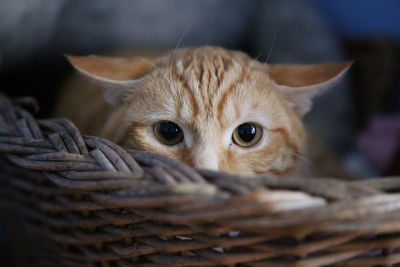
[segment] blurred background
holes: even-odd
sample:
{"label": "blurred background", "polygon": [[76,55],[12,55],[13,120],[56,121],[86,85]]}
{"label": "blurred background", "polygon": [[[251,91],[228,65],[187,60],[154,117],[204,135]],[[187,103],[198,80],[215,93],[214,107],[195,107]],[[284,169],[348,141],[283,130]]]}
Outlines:
{"label": "blurred background", "polygon": [[[33,95],[40,101],[41,109],[38,116],[49,117],[60,88],[73,70],[62,57],[62,53],[82,55],[108,53],[139,47],[163,49],[173,49],[177,46],[215,45],[241,50],[270,63],[287,62],[310,63],[356,59],[350,72],[340,84],[326,94],[316,99],[314,109],[305,118],[308,126],[323,146],[328,159],[321,156],[315,165],[329,165],[333,158],[341,164],[347,173],[365,178],[379,176],[400,174],[400,41],[400,1],[394,0],[169,0],[93,0],[79,1],[57,0],[0,0],[0,89],[7,94],[13,96]],[[0,245],[5,243],[0,238]]]}
{"label": "blurred background", "polygon": [[73,70],[61,54],[105,54],[137,47],[171,49],[180,46],[216,45],[244,51],[269,63],[287,62],[308,63],[356,59],[350,72],[340,84],[326,94],[316,99],[314,109],[306,117],[307,124],[331,157],[318,165],[329,164],[333,157],[341,163],[346,171],[356,176],[368,177],[400,174],[400,167],[397,163],[400,156],[400,92],[399,87],[400,63],[400,1],[394,0],[205,0],[94,0],[78,1],[56,0],[1,0],[0,5],[0,89],[11,96],[33,95],[39,100],[41,108],[39,116],[44,117],[49,116],[60,88]]}

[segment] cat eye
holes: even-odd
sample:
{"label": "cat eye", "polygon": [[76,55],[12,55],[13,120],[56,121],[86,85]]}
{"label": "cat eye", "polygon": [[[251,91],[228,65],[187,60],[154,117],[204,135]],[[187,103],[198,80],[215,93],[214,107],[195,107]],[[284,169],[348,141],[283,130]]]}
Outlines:
{"label": "cat eye", "polygon": [[263,134],[263,129],[260,125],[253,123],[246,123],[239,125],[234,131],[232,137],[233,142],[237,145],[243,147],[248,147],[253,146],[259,142]]}
{"label": "cat eye", "polygon": [[170,145],[171,146],[176,144],[182,141],[184,137],[182,129],[177,125],[174,123],[170,121],[160,121],[154,125],[153,130],[155,135],[159,141],[166,145]]}

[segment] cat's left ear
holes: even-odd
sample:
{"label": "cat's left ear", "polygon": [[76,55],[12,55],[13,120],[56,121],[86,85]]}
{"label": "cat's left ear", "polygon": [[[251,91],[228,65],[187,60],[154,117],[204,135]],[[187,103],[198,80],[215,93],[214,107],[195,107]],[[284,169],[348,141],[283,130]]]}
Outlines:
{"label": "cat's left ear", "polygon": [[315,96],[322,93],[340,79],[353,63],[349,61],[350,62],[336,63],[312,64],[272,64],[267,66],[269,76],[273,79],[284,96],[289,102],[297,113],[302,116],[310,110],[312,105],[311,99]]}
{"label": "cat's left ear", "polygon": [[138,57],[107,57],[94,55],[84,56],[75,56],[65,55],[71,64],[84,76],[99,86],[104,89],[104,100],[113,105],[119,103],[125,93],[130,90],[134,89],[138,82],[138,79],[146,74],[153,68],[154,64],[151,63],[150,59]]}

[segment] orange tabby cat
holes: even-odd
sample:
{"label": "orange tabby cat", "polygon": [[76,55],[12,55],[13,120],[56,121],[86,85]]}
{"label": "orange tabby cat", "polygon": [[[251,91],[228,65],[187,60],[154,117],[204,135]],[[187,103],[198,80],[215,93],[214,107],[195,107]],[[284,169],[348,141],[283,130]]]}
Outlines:
{"label": "orange tabby cat", "polygon": [[238,51],[232,51],[217,47],[201,47],[197,48],[180,49],[160,57],[135,57],[119,58],[92,56],[79,57],[69,56],[69,60],[83,76],[75,78],[65,91],[58,106],[57,116],[64,116],[74,121],[83,133],[102,136],[111,140],[124,147],[155,152],[184,162],[195,167],[217,170],[241,175],[264,174],[286,175],[296,170],[305,145],[305,133],[301,118],[311,108],[311,98],[320,93],[340,77],[347,70],[351,63],[336,63],[305,65],[287,64],[274,65],[261,63]]}

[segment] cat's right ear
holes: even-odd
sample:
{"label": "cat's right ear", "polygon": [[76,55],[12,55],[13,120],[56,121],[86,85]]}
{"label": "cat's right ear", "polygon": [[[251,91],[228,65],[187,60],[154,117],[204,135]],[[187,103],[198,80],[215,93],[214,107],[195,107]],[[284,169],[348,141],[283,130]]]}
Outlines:
{"label": "cat's right ear", "polygon": [[342,77],[353,63],[351,60],[347,62],[312,64],[277,64],[267,65],[267,70],[270,77],[277,85],[277,87],[290,104],[295,112],[302,116],[311,109],[313,97],[324,92]]}
{"label": "cat's right ear", "polygon": [[92,81],[97,85],[104,88],[104,97],[105,101],[113,105],[119,103],[123,97],[128,91],[133,90],[138,83],[138,80],[152,69],[154,65],[151,63],[150,59],[138,57],[128,57],[124,58],[118,57],[108,57],[91,55],[87,56],[77,56],[65,55],[71,64],[83,75]]}

